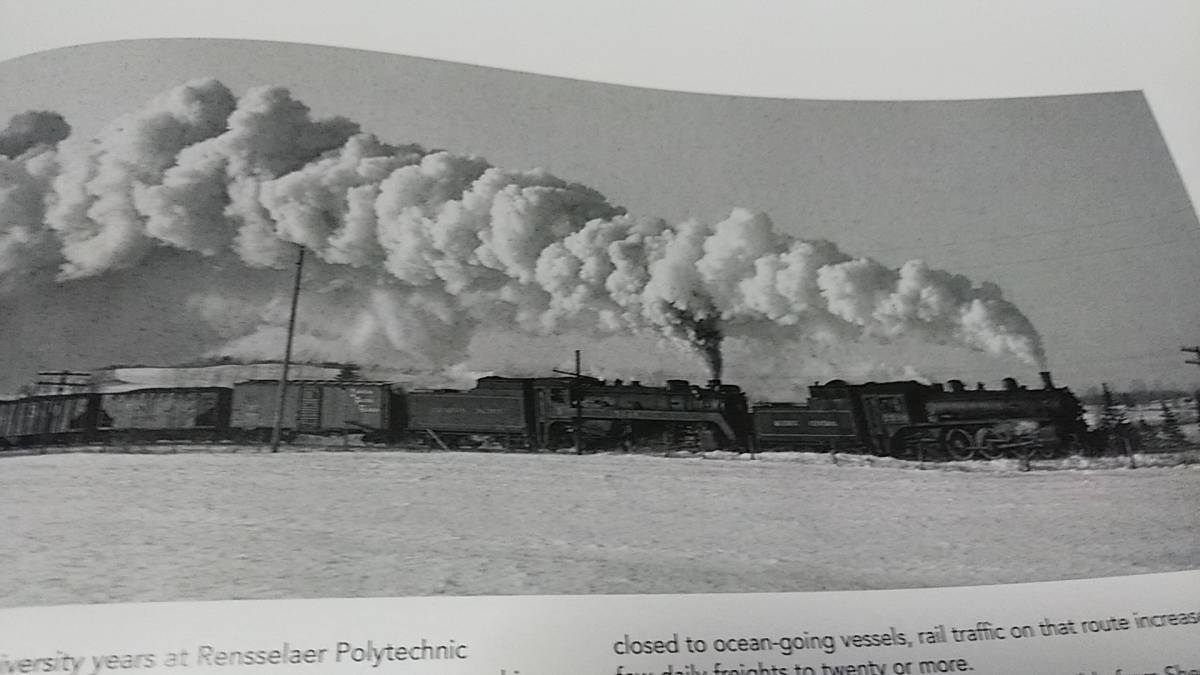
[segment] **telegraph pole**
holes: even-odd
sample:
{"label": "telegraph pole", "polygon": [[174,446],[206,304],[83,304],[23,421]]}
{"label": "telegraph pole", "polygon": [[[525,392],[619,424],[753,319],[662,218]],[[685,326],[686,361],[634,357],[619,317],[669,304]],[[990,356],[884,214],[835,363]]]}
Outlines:
{"label": "telegraph pole", "polygon": [[553,368],[553,372],[574,377],[569,389],[572,400],[574,411],[573,440],[577,454],[582,454],[582,428],[583,413],[582,408],[583,388],[581,368],[581,350],[575,350],[575,364],[574,373]]}
{"label": "telegraph pole", "polygon": [[575,382],[576,386],[575,409],[575,424],[573,425],[576,454],[582,454],[581,436],[582,410],[581,350],[575,350]]}
{"label": "telegraph pole", "polygon": [[[1181,348],[1181,351],[1193,354],[1198,358],[1185,361],[1185,363],[1200,366],[1200,346],[1194,346],[1192,347],[1185,347]],[[1197,419],[1200,420],[1200,390],[1197,390],[1194,395],[1197,408]]]}
{"label": "telegraph pole", "polygon": [[277,403],[275,419],[271,442],[271,453],[277,452],[281,439],[288,377],[293,345],[294,332],[305,250],[302,245],[297,244],[297,257],[290,312],[282,371],[277,392]]}

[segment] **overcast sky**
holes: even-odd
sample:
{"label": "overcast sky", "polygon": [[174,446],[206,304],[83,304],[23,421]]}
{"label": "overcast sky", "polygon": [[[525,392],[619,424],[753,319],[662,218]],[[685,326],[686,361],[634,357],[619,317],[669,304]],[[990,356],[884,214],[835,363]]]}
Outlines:
{"label": "overcast sky", "polygon": [[[365,52],[268,43],[191,40],[128,42],[65,49],[0,63],[0,119],[30,109],[59,110],[79,135],[92,136],[119,114],[136,109],[157,94],[196,77],[216,77],[237,93],[261,84],[285,85],[319,115],[345,115],[390,142],[409,142],[483,156],[496,165],[513,169],[544,168],[565,179],[587,184],[636,215],[719,221],[736,206],[765,211],[779,229],[804,238],[828,238],[852,255],[870,256],[894,268],[913,257],[980,282],[995,282],[1031,320],[1045,341],[1048,362],[1060,381],[1082,389],[1106,381],[1125,387],[1133,380],[1190,386],[1200,380],[1178,347],[1200,343],[1200,240],[1196,218],[1145,98],[1137,92],[991,101],[886,103],[789,101],[682,94],[595,84]],[[156,311],[171,311],[177,295],[156,296],[128,281],[121,301],[146,293],[146,302],[114,319],[96,308],[102,297],[66,289],[0,296],[0,341],[7,349],[0,391],[10,390],[40,368],[95,368],[115,362],[171,363],[192,359],[205,350],[204,336],[177,318],[156,323]],[[849,345],[833,353],[792,353],[771,368],[774,377],[804,379],[824,372],[810,362],[821,358],[847,368],[866,363],[908,367],[931,378],[996,381],[1009,373],[1030,381],[1036,368],[963,350],[905,345]],[[649,349],[641,341],[609,340],[601,348],[577,335],[535,340],[506,334],[476,342],[472,367],[559,365],[579,346],[606,372],[632,374],[677,368],[698,379],[702,370],[692,356]],[[763,377],[751,351],[727,356],[727,380]],[[286,273],[262,281],[286,287]]]}

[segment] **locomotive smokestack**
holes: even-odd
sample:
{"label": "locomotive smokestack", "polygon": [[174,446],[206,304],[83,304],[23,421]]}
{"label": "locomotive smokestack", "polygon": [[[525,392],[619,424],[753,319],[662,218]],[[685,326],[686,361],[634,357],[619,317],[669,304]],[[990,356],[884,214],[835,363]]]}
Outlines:
{"label": "locomotive smokestack", "polygon": [[1052,379],[1051,373],[1048,371],[1040,371],[1039,374],[1044,385],[1044,389],[1049,390],[1055,389],[1054,383]]}
{"label": "locomotive smokestack", "polygon": [[721,384],[721,380],[715,378],[709,380],[707,384],[709,389],[715,390],[720,388]]}

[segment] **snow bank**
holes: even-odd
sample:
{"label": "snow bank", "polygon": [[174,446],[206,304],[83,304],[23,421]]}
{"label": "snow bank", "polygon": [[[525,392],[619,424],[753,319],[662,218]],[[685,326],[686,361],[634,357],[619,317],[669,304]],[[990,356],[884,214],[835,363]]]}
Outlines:
{"label": "snow bank", "polygon": [[89,454],[9,457],[2,462],[5,498],[0,505],[6,545],[15,552],[0,570],[0,605],[250,598],[505,594],[735,592],[888,588],[1004,583],[1200,568],[1200,471],[1161,468],[1020,473],[1010,469],[963,472],[870,466],[822,465],[818,456],[692,459],[606,455],[573,456],[453,452],[313,452],[278,454],[231,447],[230,452],[187,455]]}
{"label": "snow bank", "polygon": [[851,467],[874,467],[967,472],[992,472],[1119,469],[1124,468],[1153,467],[1200,466],[1200,450],[1193,449],[1174,452],[1154,453],[1135,453],[1132,458],[1125,456],[1088,457],[1072,456],[1048,460],[1034,459],[1027,462],[1020,459],[1005,459],[943,462],[939,461],[918,462],[913,460],[844,453],[776,452],[752,454],[724,452],[704,453],[703,458],[736,461],[787,462],[814,465],[833,465]]}

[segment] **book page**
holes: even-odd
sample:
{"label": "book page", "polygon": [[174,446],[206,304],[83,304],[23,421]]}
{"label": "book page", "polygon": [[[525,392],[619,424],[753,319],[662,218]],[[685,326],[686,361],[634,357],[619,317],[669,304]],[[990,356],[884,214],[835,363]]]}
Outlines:
{"label": "book page", "polygon": [[346,672],[741,674],[1010,672],[1186,674],[1200,671],[1200,396],[1196,189],[1200,163],[1193,5],[1102,3],[1085,16],[1070,7],[934,4],[918,9],[762,4],[757,11],[666,5],[379,8],[367,3],[67,5],[0,3],[0,364],[0,523],[13,555],[0,574],[0,673],[300,669]]}

